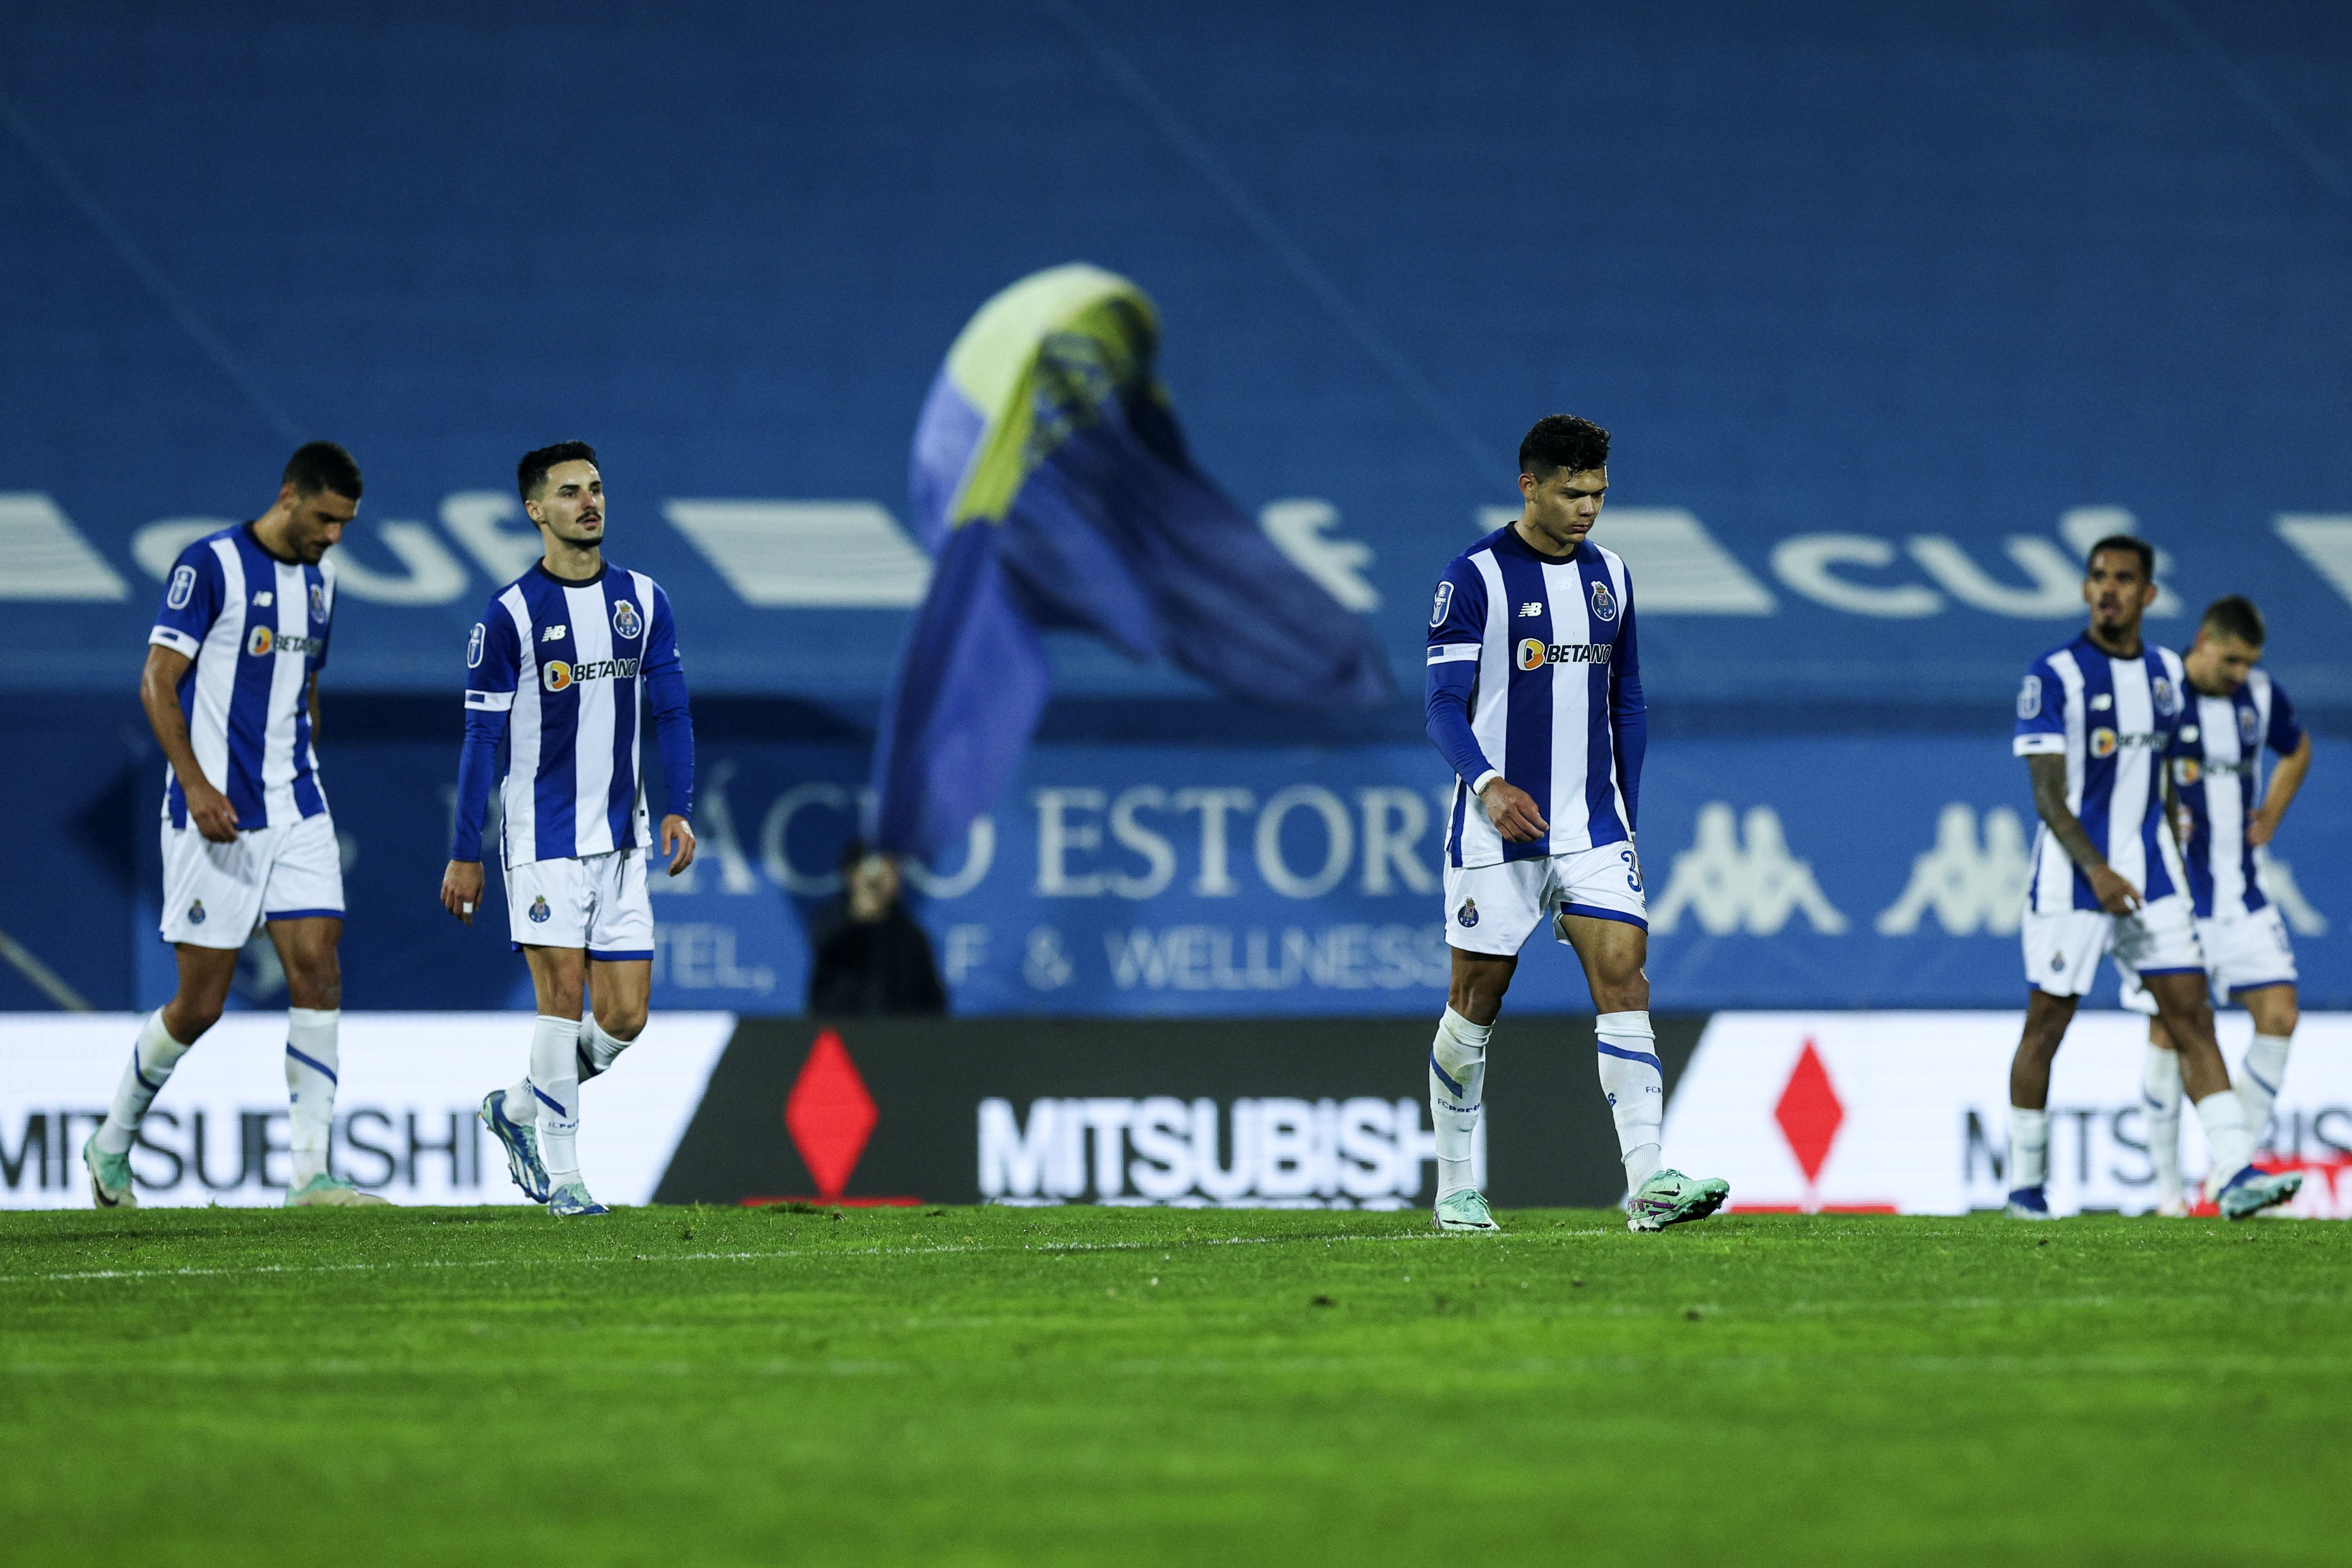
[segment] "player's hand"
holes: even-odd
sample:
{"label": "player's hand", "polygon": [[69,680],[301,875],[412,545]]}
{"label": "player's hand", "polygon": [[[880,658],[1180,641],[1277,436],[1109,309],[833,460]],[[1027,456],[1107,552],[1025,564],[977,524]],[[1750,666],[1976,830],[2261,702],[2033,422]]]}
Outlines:
{"label": "player's hand", "polygon": [[207,841],[224,843],[235,842],[237,831],[236,810],[224,795],[206,781],[199,779],[193,783],[184,782],[184,792],[190,819]]}
{"label": "player's hand", "polygon": [[448,862],[441,890],[441,901],[447,911],[469,927],[482,897],[485,882],[484,867],[480,862],[453,861]]}
{"label": "player's hand", "polygon": [[1479,797],[1492,823],[1507,841],[1531,842],[1546,835],[1549,825],[1528,794],[1499,778],[1487,785]]}
{"label": "player's hand", "polygon": [[2245,832],[2245,841],[2251,847],[2260,847],[2270,841],[2276,832],[2281,815],[2265,806],[2257,809],[2249,814]]}
{"label": "player's hand", "polygon": [[673,813],[665,816],[661,823],[659,840],[662,852],[672,856],[667,874],[675,877],[687,869],[694,860],[697,841],[691,827],[683,816]]}
{"label": "player's hand", "polygon": [[2105,864],[2088,870],[2086,875],[2095,895],[2108,913],[2118,915],[2131,915],[2143,905],[2142,894],[2130,881]]}

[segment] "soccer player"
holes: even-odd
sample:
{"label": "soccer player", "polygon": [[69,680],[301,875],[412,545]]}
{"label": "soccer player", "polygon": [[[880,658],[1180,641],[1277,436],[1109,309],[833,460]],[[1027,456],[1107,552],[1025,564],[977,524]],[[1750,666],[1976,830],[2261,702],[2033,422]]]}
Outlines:
{"label": "soccer player", "polygon": [[576,1152],[581,1083],[608,1069],[646,1021],[654,936],[645,868],[652,841],[639,764],[644,712],[650,709],[667,797],[658,839],[674,877],[692,863],[696,840],[688,823],[695,758],[688,700],[669,601],[650,577],[604,561],[605,496],[593,448],[574,440],[525,454],[517,473],[524,509],[543,536],[543,559],[494,598],[467,643],[467,737],[461,756],[454,844],[441,891],[443,905],[469,926],[485,885],[480,841],[501,739],[511,739],[502,789],[502,852],[511,937],[529,965],[538,1009],[526,1079],[484,1098],[479,1117],[506,1149],[516,1185],[558,1217],[605,1214],[581,1179]]}
{"label": "soccer player", "polygon": [[1581,961],[1597,1013],[1599,1076],[1613,1112],[1629,1186],[1629,1228],[1642,1232],[1712,1215],[1729,1194],[1722,1179],[1696,1181],[1662,1166],[1663,1072],[1647,1009],[1645,900],[1633,836],[1646,730],[1627,570],[1619,556],[1590,541],[1607,488],[1608,433],[1585,420],[1553,414],[1536,423],[1518,451],[1523,515],[1453,560],[1438,583],[1428,638],[1427,732],[1457,774],[1445,832],[1444,923],[1453,954],[1450,993],[1431,1054],[1431,1097],[1440,1174],[1433,1219],[1439,1230],[1492,1232],[1498,1228],[1470,1169],[1492,1030],[1524,943],[1544,916]]}
{"label": "soccer player", "polygon": [[265,925],[283,966],[289,1001],[285,1067],[291,1108],[289,1206],[384,1204],[327,1170],[339,1066],[340,976],[337,951],[344,912],[339,848],[313,750],[320,713],[317,680],[327,660],[336,572],[327,555],[356,512],[362,488],[359,467],[341,446],[319,441],[299,447],[285,467],[276,502],[258,518],[195,540],[175,560],[150,639],[140,698],[169,767],[162,827],[164,888],[160,932],[175,948],[178,978],[173,998],[143,1020],[109,1113],[82,1153],[100,1208],[137,1207],[128,1157],[142,1118],[180,1060],[222,1014],[239,951],[257,925]]}
{"label": "soccer player", "polygon": [[2140,620],[2157,594],[2152,548],[2134,537],[2102,538],[2089,551],[2084,591],[2090,624],[2074,641],[2034,662],[2019,693],[2013,752],[2027,759],[2040,818],[2021,942],[2030,992],[2021,1039],[2011,1066],[2009,1214],[2019,1218],[2050,1218],[2045,1192],[2050,1070],[2063,1034],[2105,953],[2147,993],[2179,1052],[2181,1072],[2215,1155],[2207,1191],[2227,1218],[2243,1218],[2292,1197],[2302,1178],[2265,1174],[2250,1164],[2253,1140],[2215,1041],[2204,967],[2175,844],[2163,830],[2168,758],[2184,727],[2185,674],[2179,655],[2143,643]]}
{"label": "soccer player", "polygon": [[[2209,606],[2182,665],[2196,702],[2182,726],[2170,761],[2183,832],[2188,888],[2214,998],[2241,1004],[2251,1013],[2255,1036],[2238,1072],[2236,1089],[2249,1133],[2260,1144],[2283,1078],[2298,1015],[2295,957],[2280,913],[2262,892],[2254,851],[2270,841],[2309,770],[2313,745],[2284,691],[2257,665],[2266,640],[2263,619],[2252,602],[2233,594]],[[2189,1213],[2180,1174],[2178,1136],[2183,1087],[2177,1045],[2143,987],[2127,987],[2122,999],[2126,1007],[2151,1015],[2143,1086],[2160,1214],[2176,1217]],[[2265,747],[2282,758],[2263,790],[2261,761]]]}

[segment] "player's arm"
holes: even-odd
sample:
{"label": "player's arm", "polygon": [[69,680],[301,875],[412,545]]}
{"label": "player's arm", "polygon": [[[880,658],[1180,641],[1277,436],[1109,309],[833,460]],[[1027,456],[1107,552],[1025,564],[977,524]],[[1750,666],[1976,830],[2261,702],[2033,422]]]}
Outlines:
{"label": "player's arm", "polygon": [[677,645],[674,616],[665,591],[655,585],[642,674],[664,779],[665,800],[658,837],[661,851],[671,857],[667,873],[677,876],[693,862],[697,842],[689,822],[693,800],[695,750],[688,690]]}
{"label": "player's arm", "polygon": [[2056,841],[2085,876],[2102,906],[2116,915],[2129,914],[2142,903],[2139,890],[2110,867],[2066,801],[2066,759],[2061,755],[2041,753],[2027,756],[2037,812]]}
{"label": "player's arm", "polygon": [[216,842],[233,842],[236,835],[236,812],[226,798],[205,779],[193,749],[193,743],[178,695],[179,685],[193,661],[174,647],[151,644],[141,679],[140,698],[155,737],[183,789],[190,817],[205,838]]}
{"label": "player's arm", "polygon": [[315,669],[308,677],[306,688],[306,703],[309,714],[312,744],[316,744],[321,732],[321,713],[318,685],[318,676]]}
{"label": "player's arm", "polygon": [[461,750],[451,853],[441,889],[441,901],[447,911],[469,926],[483,894],[485,874],[481,862],[484,817],[496,776],[497,747],[505,735],[519,681],[520,642],[512,621],[501,604],[494,601],[469,638],[466,704],[466,733]]}
{"label": "player's arm", "polygon": [[2264,845],[2274,837],[2281,819],[2304,783],[2311,765],[2313,747],[2308,730],[2302,731],[2294,748],[2284,757],[2273,774],[2262,803],[2252,815],[2246,832],[2247,841],[2253,846]]}
{"label": "player's arm", "polygon": [[1610,718],[1615,743],[1621,789],[1625,801],[1628,834],[1635,833],[1641,776],[1646,750],[1646,701],[1641,681],[1630,575],[1628,571],[1621,632],[1610,673]]}
{"label": "player's arm", "polygon": [[232,842],[236,833],[236,812],[224,795],[204,774],[196,759],[179,695],[180,686],[219,615],[225,600],[225,578],[215,552],[200,543],[184,550],[175,562],[149,638],[150,649],[141,679],[141,699],[152,728],[182,788],[190,818],[208,841]]}
{"label": "player's arm", "polygon": [[1486,580],[1475,569],[1456,560],[1437,582],[1437,602],[1429,618],[1429,693],[1426,725],[1430,740],[1477,798],[1496,831],[1514,843],[1528,843],[1542,837],[1549,826],[1528,792],[1504,778],[1470,727],[1470,704],[1478,688],[1478,653],[1486,638]]}

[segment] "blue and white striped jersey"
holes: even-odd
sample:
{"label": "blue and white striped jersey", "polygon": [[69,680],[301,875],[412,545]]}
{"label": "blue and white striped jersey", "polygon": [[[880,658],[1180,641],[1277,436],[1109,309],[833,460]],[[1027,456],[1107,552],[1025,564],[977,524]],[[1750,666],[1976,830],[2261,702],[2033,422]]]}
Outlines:
{"label": "blue and white striped jersey", "polygon": [[[565,582],[536,565],[496,596],[468,641],[466,701],[472,737],[476,716],[508,715],[509,758],[501,791],[504,864],[579,857],[651,844],[639,759],[645,685],[673,682],[683,711],[683,684],[669,601],[649,576],[608,565],[587,582]],[[459,841],[467,838],[467,790],[461,779]],[[478,844],[480,803],[472,801],[474,841]],[[674,801],[690,781],[672,779]]]}
{"label": "blue and white striped jersey", "polygon": [[[304,565],[275,557],[255,541],[249,523],[202,538],[184,549],[173,568],[149,642],[179,652],[193,661],[177,691],[198,765],[234,806],[240,831],[292,823],[329,810],[318,780],[307,695],[310,677],[326,665],[336,579],[331,561]],[[163,812],[175,828],[188,823],[184,790],[168,772]]]}
{"label": "blue and white striped jersey", "polygon": [[[2113,658],[2084,634],[2033,663],[2018,696],[2013,753],[2018,756],[2063,755],[2067,768],[2067,803],[2110,865],[2151,901],[2181,891],[2178,849],[2163,823],[2163,767],[2184,721],[2186,680],[2179,655],[2149,643],[2133,658]],[[2101,908],[2086,878],[2043,825],[2037,833],[2028,907],[2036,914]]]}
{"label": "blue and white striped jersey", "polygon": [[2305,734],[2288,698],[2266,673],[2257,668],[2230,695],[2213,696],[2192,691],[2196,702],[2174,745],[2172,759],[2176,789],[2195,823],[2185,854],[2187,877],[2195,912],[2200,917],[2237,917],[2260,909],[2268,903],[2257,878],[2254,847],[2246,841],[2246,822],[2262,800],[2262,754],[2265,747],[2284,757],[2296,751]]}
{"label": "blue and white striped jersey", "polygon": [[[1564,560],[1540,556],[1506,526],[1450,562],[1438,585],[1428,633],[1428,730],[1456,772],[1445,842],[1451,865],[1475,867],[1566,853],[1628,840],[1635,825],[1639,775],[1646,734],[1629,575],[1618,555],[1588,540]],[[1529,843],[1507,843],[1489,821],[1476,791],[1496,773],[1531,796],[1549,826],[1548,836]]]}

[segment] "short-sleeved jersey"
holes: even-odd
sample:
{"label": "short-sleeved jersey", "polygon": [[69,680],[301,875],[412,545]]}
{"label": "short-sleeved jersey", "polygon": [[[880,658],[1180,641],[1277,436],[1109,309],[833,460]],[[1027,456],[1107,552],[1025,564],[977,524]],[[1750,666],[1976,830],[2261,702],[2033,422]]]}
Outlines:
{"label": "short-sleeved jersey", "polygon": [[2246,823],[2262,799],[2262,755],[2265,747],[2284,757],[2295,751],[2305,735],[2285,694],[2265,672],[2256,669],[2231,695],[2215,696],[2191,691],[2195,700],[2174,744],[2171,762],[2176,790],[2195,823],[2184,857],[2194,912],[2200,917],[2238,917],[2260,909],[2267,903],[2257,878],[2254,847],[2246,841]]}
{"label": "short-sleeved jersey", "polygon": [[[256,542],[250,523],[202,538],[185,548],[173,566],[149,643],[182,653],[193,661],[177,689],[195,757],[206,779],[222,790],[235,810],[240,831],[293,823],[329,810],[319,782],[307,695],[310,679],[326,664],[335,592],[335,570],[328,559],[308,566],[273,556]],[[185,792],[168,769],[163,812],[175,828],[187,825]]]}
{"label": "short-sleeved jersey", "polygon": [[1476,671],[1469,704],[1471,727],[1482,753],[1505,779],[1530,795],[1549,825],[1548,836],[1528,843],[1507,842],[1491,823],[1473,791],[1479,780],[1456,777],[1448,819],[1446,846],[1451,865],[1475,867],[1567,853],[1628,840],[1630,814],[1622,787],[1618,738],[1612,719],[1612,695],[1635,659],[1630,581],[1622,559],[1587,539],[1565,560],[1541,557],[1507,526],[1451,561],[1438,583],[1426,643],[1429,665],[1472,662]]}
{"label": "short-sleeved jersey", "polygon": [[639,757],[645,675],[677,667],[675,627],[667,597],[647,575],[606,565],[596,578],[580,583],[560,580],[537,564],[494,599],[468,641],[466,704],[469,709],[509,712],[508,766],[501,787],[504,864],[572,858],[650,844]]}
{"label": "short-sleeved jersey", "polygon": [[[2178,654],[2147,643],[2136,658],[2112,657],[2084,635],[2033,663],[2018,695],[2014,755],[2063,755],[2066,763],[2067,803],[2109,865],[2152,900],[2181,891],[2177,848],[2163,823],[2163,768],[2183,721],[2186,678]],[[2029,906],[2035,914],[2101,908],[2086,878],[2043,825],[2035,841]]]}

